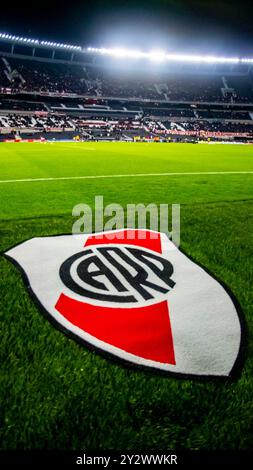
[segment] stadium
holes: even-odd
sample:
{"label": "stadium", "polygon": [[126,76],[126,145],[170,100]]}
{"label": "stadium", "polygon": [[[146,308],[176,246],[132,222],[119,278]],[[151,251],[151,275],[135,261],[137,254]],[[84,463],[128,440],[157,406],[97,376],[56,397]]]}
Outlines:
{"label": "stadium", "polygon": [[[68,450],[145,452],[192,451],[249,451],[252,446],[252,264],[253,90],[253,58],[248,55],[204,55],[118,47],[94,47],[17,35],[0,32],[0,182],[1,204],[1,297],[0,450]],[[180,205],[180,250],[221,284],[234,302],[240,322],[241,339],[238,355],[231,368],[236,374],[219,374],[227,377],[213,377],[213,373],[168,375],[119,361],[73,339],[64,328],[55,328],[41,313],[37,301],[29,295],[32,290],[29,269],[18,270],[18,256],[10,263],[11,251],[32,240],[51,240],[58,236],[71,234],[75,214],[72,208],[83,202],[94,210],[97,196],[103,196],[104,205],[119,204],[126,214],[127,204],[160,205]],[[46,261],[37,263],[36,274],[42,289],[46,281]],[[225,312],[221,309],[217,318],[225,332],[233,322],[225,323]],[[51,242],[48,258],[58,251]],[[195,324],[195,331],[201,335],[201,325]],[[201,369],[203,360],[200,355],[197,366]],[[32,245],[28,260],[34,257]],[[209,308],[215,299],[208,298]],[[212,335],[216,325],[210,325]],[[230,454],[225,455],[231,464]]]}
{"label": "stadium", "polygon": [[252,139],[253,110],[252,105],[252,60],[248,58],[236,58],[208,57],[166,54],[160,50],[147,53],[133,50],[97,48],[83,48],[76,46],[13,36],[1,32],[0,36],[1,52],[0,84],[1,92],[0,125],[1,141],[40,139],[50,140],[83,140],[130,141],[134,140],[176,142],[221,141],[251,143]]}

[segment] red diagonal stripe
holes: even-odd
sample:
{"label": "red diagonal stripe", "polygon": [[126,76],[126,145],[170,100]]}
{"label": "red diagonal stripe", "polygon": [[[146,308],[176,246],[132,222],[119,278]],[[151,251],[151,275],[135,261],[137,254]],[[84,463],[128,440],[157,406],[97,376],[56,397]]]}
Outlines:
{"label": "red diagonal stripe", "polygon": [[115,244],[134,245],[139,246],[161,253],[161,238],[159,232],[152,232],[144,230],[135,230],[127,229],[129,230],[117,231],[109,233],[105,233],[97,235],[95,234],[88,237],[84,246],[109,244],[111,243]]}
{"label": "red diagonal stripe", "polygon": [[79,328],[100,340],[139,357],[163,363],[171,364],[175,365],[175,361],[174,348],[169,315],[168,305],[166,301],[150,306],[134,308],[112,308],[92,305],[70,298],[64,294],[61,294],[55,306],[56,310],[62,314],[66,319]]}

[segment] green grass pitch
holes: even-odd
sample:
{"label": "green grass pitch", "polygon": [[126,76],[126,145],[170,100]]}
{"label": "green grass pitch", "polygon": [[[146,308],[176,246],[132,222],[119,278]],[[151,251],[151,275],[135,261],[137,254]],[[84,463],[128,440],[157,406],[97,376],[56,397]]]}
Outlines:
{"label": "green grass pitch", "polygon": [[[28,238],[53,234],[70,233],[73,224],[72,209],[75,204],[84,203],[94,206],[94,195],[103,195],[105,205],[114,202],[125,206],[129,203],[181,203],[181,247],[199,262],[203,264],[230,287],[240,302],[247,322],[248,336],[245,364],[240,378],[234,382],[224,381],[177,380],[149,372],[137,371],[107,360],[79,345],[54,328],[35,307],[25,288],[19,272],[10,262],[1,257],[0,365],[0,448],[5,449],[29,449],[33,448],[62,449],[140,450],[195,449],[249,449],[252,444],[253,351],[252,332],[253,323],[252,272],[252,248],[253,146],[221,145],[102,143],[88,143],[18,144],[0,144],[0,161],[1,247],[2,251]],[[152,173],[172,173],[203,172],[203,175],[181,175],[86,179],[71,179],[43,181],[43,179],[74,176]],[[42,181],[1,183],[4,180],[28,179],[42,178]],[[219,175],[206,172],[226,172]]]}

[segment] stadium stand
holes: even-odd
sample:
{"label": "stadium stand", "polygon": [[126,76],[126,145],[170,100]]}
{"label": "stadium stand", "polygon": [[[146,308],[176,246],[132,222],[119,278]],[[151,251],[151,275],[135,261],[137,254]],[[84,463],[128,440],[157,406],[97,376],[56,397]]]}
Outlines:
{"label": "stadium stand", "polygon": [[15,100],[5,100],[4,98],[2,101],[0,97],[0,110],[15,111],[45,111],[47,110],[44,104],[43,103],[35,102],[29,102],[22,100],[23,101]]}
{"label": "stadium stand", "polygon": [[171,77],[163,72],[162,76],[154,78],[139,74],[132,76],[121,70],[108,70],[97,67],[36,61],[23,59],[6,58],[2,57],[0,73],[1,87],[9,87],[14,90],[30,92],[74,93],[82,95],[98,97],[109,97],[173,101],[228,102],[248,102],[253,99],[253,86],[251,78],[243,75],[228,77],[223,75],[213,76],[197,74]]}
{"label": "stadium stand", "polygon": [[71,60],[59,61],[52,58],[33,57],[11,53],[0,53],[0,140],[16,137],[39,136],[48,139],[72,139],[78,134],[81,139],[100,139],[133,140],[136,136],[150,138],[157,136],[164,140],[174,138],[182,140],[191,136],[199,139],[232,140],[253,141],[253,84],[251,68],[240,64],[236,66],[217,66],[211,69],[192,68],[173,70],[169,68],[143,70],[116,66],[107,61],[91,63],[91,59],[76,62]]}

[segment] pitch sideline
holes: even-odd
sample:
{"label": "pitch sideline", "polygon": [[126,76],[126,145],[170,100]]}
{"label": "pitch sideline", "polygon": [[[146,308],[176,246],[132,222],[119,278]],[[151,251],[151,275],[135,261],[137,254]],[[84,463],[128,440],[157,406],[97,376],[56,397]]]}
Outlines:
{"label": "pitch sideline", "polygon": [[99,179],[118,178],[124,178],[131,177],[136,178],[141,177],[145,177],[182,176],[194,176],[202,175],[200,176],[219,175],[234,175],[243,174],[241,175],[249,174],[253,174],[253,171],[218,171],[220,172],[213,171],[208,172],[181,172],[159,173],[148,173],[126,174],[104,175],[95,175],[73,176],[53,177],[37,178],[15,179],[4,180],[0,180],[0,184],[4,184],[32,182],[56,181],[69,180]]}

